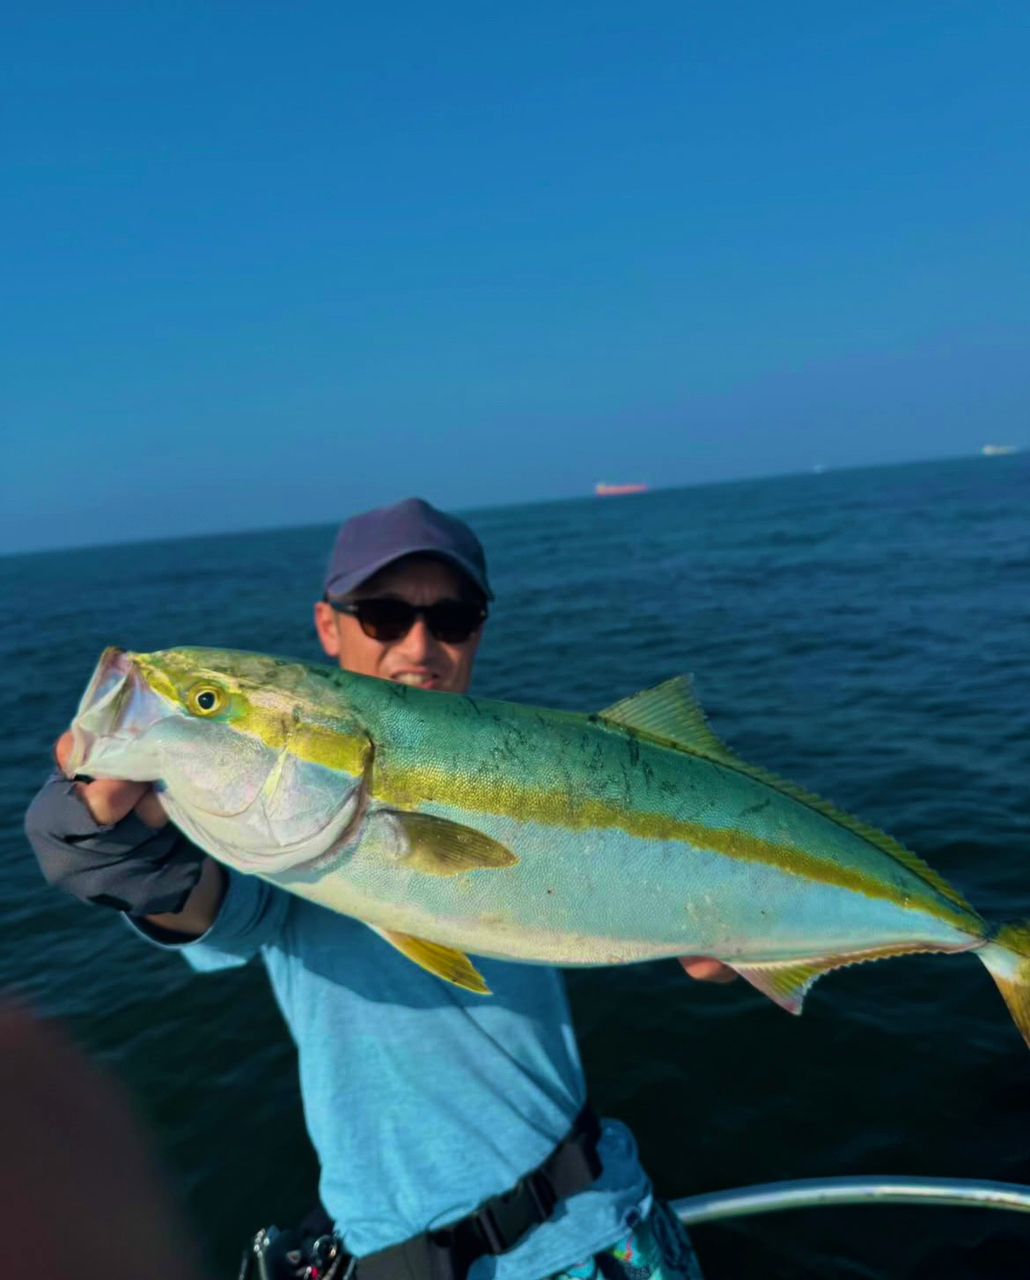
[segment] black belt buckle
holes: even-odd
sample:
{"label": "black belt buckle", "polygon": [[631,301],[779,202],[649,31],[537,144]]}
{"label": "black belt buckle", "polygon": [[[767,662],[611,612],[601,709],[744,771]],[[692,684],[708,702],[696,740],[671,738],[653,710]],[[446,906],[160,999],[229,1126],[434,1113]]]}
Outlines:
{"label": "black belt buckle", "polygon": [[491,1254],[501,1254],[513,1247],[531,1227],[540,1225],[548,1220],[558,1203],[558,1198],[548,1179],[531,1174],[519,1182],[509,1193],[495,1198],[476,1215],[476,1224]]}
{"label": "black belt buckle", "polygon": [[350,1258],[333,1234],[324,1234],[313,1239],[304,1235],[298,1230],[281,1231],[274,1225],[257,1233],[242,1259],[238,1280],[336,1280],[347,1275]]}
{"label": "black belt buckle", "polygon": [[537,1216],[537,1221],[534,1225],[539,1225],[549,1220],[560,1201],[560,1197],[550,1180],[534,1172],[524,1179],[526,1189]]}

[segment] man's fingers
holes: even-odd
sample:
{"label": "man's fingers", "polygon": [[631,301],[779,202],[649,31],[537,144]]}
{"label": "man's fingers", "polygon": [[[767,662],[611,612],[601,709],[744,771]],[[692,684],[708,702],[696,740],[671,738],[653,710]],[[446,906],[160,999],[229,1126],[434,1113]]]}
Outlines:
{"label": "man's fingers", "polygon": [[102,825],[114,824],[129,814],[148,790],[147,784],[119,780],[99,779],[91,782],[78,784],[80,795],[95,820]]}
{"label": "man's fingers", "polygon": [[713,959],[698,957],[680,957],[679,962],[690,977],[696,980],[713,982],[723,984],[734,981],[738,975],[732,969]]}
{"label": "man's fingers", "polygon": [[159,828],[167,824],[169,819],[160,802],[157,795],[150,786],[146,786],[144,793],[135,806],[135,813],[145,825],[155,828]]}
{"label": "man's fingers", "polygon": [[62,772],[67,773],[66,766],[71,753],[73,742],[73,736],[71,731],[67,731],[59,737],[56,743],[54,752],[56,761]]}
{"label": "man's fingers", "polygon": [[[120,780],[99,779],[77,783],[77,791],[93,818],[102,825],[113,825],[134,810],[146,825],[156,828],[164,826],[168,818],[149,784]],[[65,772],[73,744],[73,734],[69,731],[61,735],[55,745],[54,753],[59,768]]]}

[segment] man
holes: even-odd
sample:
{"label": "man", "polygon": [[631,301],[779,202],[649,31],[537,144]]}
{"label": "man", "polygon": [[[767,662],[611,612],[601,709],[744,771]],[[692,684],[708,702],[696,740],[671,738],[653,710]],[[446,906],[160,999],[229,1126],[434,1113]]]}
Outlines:
{"label": "man", "polygon": [[[156,945],[179,950],[200,971],[239,965],[260,953],[297,1046],[307,1124],[322,1165],[321,1197],[357,1262],[355,1280],[400,1276],[428,1280],[533,1280],[553,1276],[628,1275],[675,1280],[699,1274],[685,1235],[666,1208],[654,1202],[630,1133],[617,1121],[598,1123],[586,1104],[584,1082],[561,977],[554,969],[476,959],[494,994],[489,1000],[457,989],[410,963],[363,925],[218,865],[167,824],[155,795],[139,783],[56,779],[50,781],[29,809],[26,828],[48,879],[84,899],[123,910],[134,927]],[[348,520],[336,540],[315,622],[324,651],[347,671],[459,694],[467,690],[491,595],[482,547],[468,526],[415,498]],[[683,961],[693,976],[721,978],[728,972],[712,961]],[[59,764],[68,757],[68,734],[57,746]]]}

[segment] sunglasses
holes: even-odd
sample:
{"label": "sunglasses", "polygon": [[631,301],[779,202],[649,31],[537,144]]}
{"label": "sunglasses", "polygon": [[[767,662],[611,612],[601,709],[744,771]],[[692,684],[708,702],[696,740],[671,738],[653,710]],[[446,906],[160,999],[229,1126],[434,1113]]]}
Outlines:
{"label": "sunglasses", "polygon": [[338,601],[326,597],[326,601],[337,612],[356,618],[364,633],[376,641],[389,642],[399,640],[409,632],[419,617],[423,618],[430,633],[436,640],[452,644],[461,644],[480,628],[487,616],[487,610],[481,605],[454,599],[445,599],[427,606],[417,606],[403,600],[389,597],[366,598],[350,602]]}

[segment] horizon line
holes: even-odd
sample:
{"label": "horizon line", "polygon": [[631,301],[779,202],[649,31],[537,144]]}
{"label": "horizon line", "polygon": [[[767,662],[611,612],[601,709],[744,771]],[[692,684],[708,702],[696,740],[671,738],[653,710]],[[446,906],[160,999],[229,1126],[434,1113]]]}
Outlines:
{"label": "horizon line", "polygon": [[[44,545],[12,550],[0,549],[0,560],[20,557],[162,544],[201,539],[224,539],[264,533],[297,531],[342,523],[352,512],[341,517],[290,524],[265,524],[218,530],[185,532],[128,539],[81,543]],[[835,465],[816,463],[807,469],[769,472],[755,475],[730,477],[654,487],[647,485],[645,492],[634,496],[638,497],[743,483],[867,470],[893,469],[937,462],[970,461],[984,456],[980,449],[976,453],[914,458],[900,461]],[[582,493],[555,497],[526,499],[452,508],[452,512],[463,517],[482,511],[495,511],[524,506],[543,506],[574,502],[597,502],[599,497],[592,488]],[[1022,448],[1018,446],[1014,453],[999,456],[1021,456]]]}

